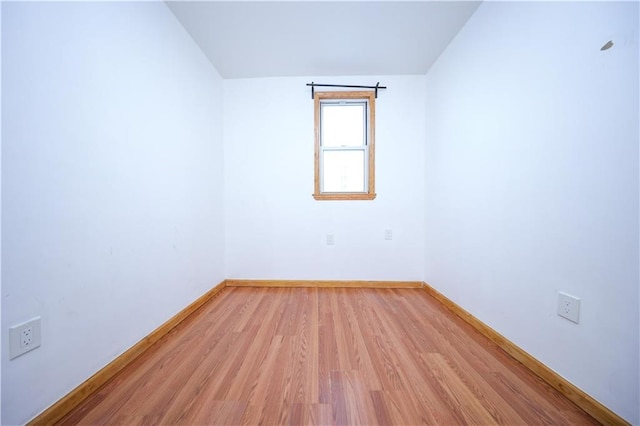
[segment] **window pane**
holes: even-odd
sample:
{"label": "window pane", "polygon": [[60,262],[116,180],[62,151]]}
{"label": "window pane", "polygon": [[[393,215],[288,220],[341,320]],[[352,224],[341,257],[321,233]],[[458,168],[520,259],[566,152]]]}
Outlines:
{"label": "window pane", "polygon": [[323,153],[323,192],[365,192],[365,150],[360,150],[336,151],[326,150]]}
{"label": "window pane", "polygon": [[321,131],[321,144],[326,147],[357,146],[361,146],[365,145],[364,136],[365,129],[364,114],[365,104],[347,104],[343,105],[331,104],[322,104]]}

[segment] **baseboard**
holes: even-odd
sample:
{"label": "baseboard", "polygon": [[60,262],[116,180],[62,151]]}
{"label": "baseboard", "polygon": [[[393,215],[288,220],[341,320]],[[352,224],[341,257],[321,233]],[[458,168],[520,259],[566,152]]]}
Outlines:
{"label": "baseboard", "polygon": [[378,281],[356,280],[261,280],[239,279],[227,279],[225,284],[229,287],[316,287],[339,288],[419,288],[424,284],[420,281]]}
{"label": "baseboard", "polygon": [[134,360],[147,350],[154,344],[202,306],[226,286],[225,280],[200,297],[122,354],[92,376],[28,423],[28,425],[49,425],[53,424],[62,418]]}
{"label": "baseboard", "polygon": [[511,356],[586,412],[604,425],[631,425],[629,423],[602,404],[581,390],[509,340],[488,326],[451,300],[426,283],[423,283],[425,291],[456,315],[469,324]]}

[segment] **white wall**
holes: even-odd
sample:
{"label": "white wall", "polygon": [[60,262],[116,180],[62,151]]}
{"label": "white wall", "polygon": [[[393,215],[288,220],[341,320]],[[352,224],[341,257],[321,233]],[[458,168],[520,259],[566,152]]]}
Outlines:
{"label": "white wall", "polygon": [[24,424],[224,278],[223,148],[222,141],[222,80],[163,3],[9,3],[2,3],[2,105],[2,267],[2,341],[6,342],[8,326],[36,316],[42,316],[42,347],[9,362],[8,351],[2,351],[2,424]]}
{"label": "white wall", "polygon": [[[423,272],[423,151],[425,126],[424,76],[382,76],[378,77],[348,77],[315,79],[317,83],[374,84],[378,81],[390,88],[380,92],[376,105],[376,198],[372,201],[317,201],[313,199],[314,160],[313,109],[310,88],[305,86],[313,78],[278,78],[225,80],[224,138],[225,142],[226,268],[228,278],[283,279],[322,279],[421,280]],[[393,241],[384,241],[384,229],[393,229]],[[334,233],[335,245],[326,246],[327,233]]]}
{"label": "white wall", "polygon": [[[0,243],[2,240],[2,118],[2,102],[0,101]],[[2,328],[2,302],[1,304],[3,294],[2,289],[2,244],[0,244],[0,328]],[[2,47],[1,36],[0,39],[0,100],[2,99]],[[2,369],[0,365],[0,425],[2,422],[2,385],[1,387],[2,379]],[[0,36],[2,33],[2,4],[0,1]],[[2,347],[3,339],[0,337],[0,354],[4,353]]]}
{"label": "white wall", "polygon": [[[638,424],[639,299],[638,204],[639,198],[638,135],[638,3],[554,2],[550,3],[484,2],[427,75],[426,221],[425,276],[430,284],[624,418]],[[579,326],[556,316],[556,292],[562,289],[583,299]],[[603,52],[599,48],[611,39],[615,47]]]}

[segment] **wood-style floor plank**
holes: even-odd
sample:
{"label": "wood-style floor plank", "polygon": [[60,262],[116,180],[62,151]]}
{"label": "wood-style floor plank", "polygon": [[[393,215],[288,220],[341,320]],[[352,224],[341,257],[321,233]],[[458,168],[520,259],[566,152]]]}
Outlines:
{"label": "wood-style floor plank", "polygon": [[60,421],[61,425],[83,424],[166,425],[341,425],[564,424],[598,424],[593,419],[420,289],[316,288],[261,288],[235,287],[225,289]]}

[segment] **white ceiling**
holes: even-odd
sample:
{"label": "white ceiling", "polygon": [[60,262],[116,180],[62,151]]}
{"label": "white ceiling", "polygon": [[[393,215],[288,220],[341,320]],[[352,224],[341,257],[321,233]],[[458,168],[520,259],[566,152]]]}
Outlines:
{"label": "white ceiling", "polygon": [[479,5],[478,1],[258,1],[165,1],[171,10],[224,78],[239,78],[285,76],[382,75],[424,74],[459,31]]}

